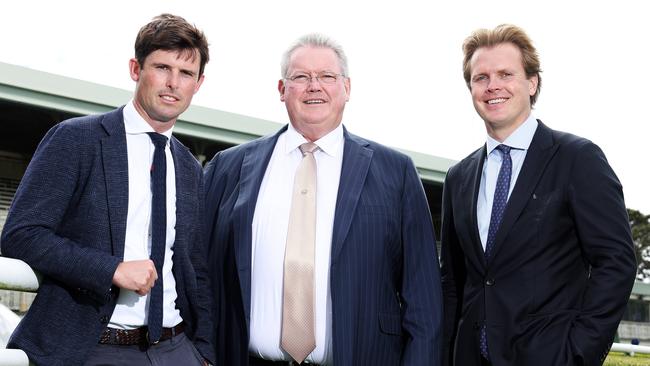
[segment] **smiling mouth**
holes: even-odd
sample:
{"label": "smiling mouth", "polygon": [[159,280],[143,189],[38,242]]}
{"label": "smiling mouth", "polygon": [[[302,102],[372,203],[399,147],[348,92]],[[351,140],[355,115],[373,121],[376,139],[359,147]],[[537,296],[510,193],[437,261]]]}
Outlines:
{"label": "smiling mouth", "polygon": [[160,96],[164,101],[173,102],[179,101],[179,98],[175,97],[176,96],[166,95],[160,95]]}
{"label": "smiling mouth", "polygon": [[505,98],[494,98],[496,99],[491,99],[487,101],[487,104],[491,105],[503,103],[508,100]]}
{"label": "smiling mouth", "polygon": [[326,103],[325,100],[321,99],[308,99],[310,100],[305,100],[303,103],[310,105],[317,104],[322,104]]}

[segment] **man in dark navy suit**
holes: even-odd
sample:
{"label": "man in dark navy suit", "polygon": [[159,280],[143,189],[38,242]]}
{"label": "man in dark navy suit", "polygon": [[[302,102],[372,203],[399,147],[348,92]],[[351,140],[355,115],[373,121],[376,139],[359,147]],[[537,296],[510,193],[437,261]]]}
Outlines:
{"label": "man in dark navy suit", "polygon": [[195,158],[171,133],[178,116],[186,110],[202,83],[204,67],[209,58],[207,40],[201,31],[178,16],[162,14],[140,29],[135,44],[135,56],[129,64],[131,78],[137,83],[134,98],[124,106],[105,114],[76,118],[59,123],[48,132],[38,147],[15,196],[2,236],[2,255],[23,260],[44,276],[36,299],[10,339],[8,347],[23,349],[36,365],[204,365],[214,360],[212,337],[214,333],[210,312],[212,298],[205,266],[205,243],[203,236],[202,170]]}
{"label": "man in dark navy suit", "polygon": [[211,268],[214,272],[216,297],[223,300],[215,310],[218,317],[217,354],[223,365],[334,365],[338,366],[381,365],[438,365],[441,358],[441,289],[433,226],[424,191],[412,161],[401,153],[349,133],[341,124],[344,108],[350,94],[350,81],[345,54],[339,45],[326,37],[312,34],[302,38],[285,53],[278,88],[291,122],[275,134],[218,153],[206,168],[205,181]]}
{"label": "man in dark navy suit", "polygon": [[600,148],[586,139],[551,129],[533,117],[531,111],[539,93],[541,82],[539,57],[529,38],[519,27],[503,24],[492,30],[481,29],[473,33],[464,43],[464,75],[476,110],[485,123],[488,142],[450,169],[444,185],[441,265],[445,307],[445,364],[461,366],[484,365],[503,366],[600,365],[606,356],[629,297],[636,273],[635,256],[621,185]]}

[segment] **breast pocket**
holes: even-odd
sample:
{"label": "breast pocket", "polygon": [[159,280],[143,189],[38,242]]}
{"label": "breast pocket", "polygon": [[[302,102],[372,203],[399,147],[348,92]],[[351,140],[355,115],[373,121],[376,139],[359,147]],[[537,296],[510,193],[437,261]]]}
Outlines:
{"label": "breast pocket", "polygon": [[358,229],[362,230],[365,237],[371,237],[376,240],[391,241],[395,239],[394,237],[399,231],[399,217],[397,209],[382,205],[361,205],[357,207],[357,223],[360,225],[354,225],[354,229]]}
{"label": "breast pocket", "polygon": [[384,205],[359,205],[357,208],[357,214],[360,219],[369,221],[378,220],[392,221],[396,221],[397,209]]}
{"label": "breast pocket", "polygon": [[530,202],[530,211],[539,219],[544,216],[562,209],[565,204],[565,190],[560,188],[549,192],[533,192]]}

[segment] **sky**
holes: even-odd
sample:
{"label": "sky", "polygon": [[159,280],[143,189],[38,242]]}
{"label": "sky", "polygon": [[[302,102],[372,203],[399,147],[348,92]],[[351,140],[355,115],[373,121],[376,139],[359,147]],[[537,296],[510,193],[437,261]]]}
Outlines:
{"label": "sky", "polygon": [[210,43],[210,61],[206,67],[204,84],[193,100],[194,104],[282,123],[288,123],[286,111],[277,90],[282,52],[299,36],[313,32],[325,33],[341,43],[348,55],[351,81],[351,96],[342,121],[351,132],[387,145],[456,160],[460,160],[485,142],[486,134],[483,122],[476,114],[462,76],[462,41],[475,29],[510,23],[525,28],[540,53],[543,86],[533,114],[551,128],[573,133],[592,140],[602,148],[623,185],[627,206],[650,215],[649,172],[650,128],[645,106],[649,103],[646,88],[650,83],[648,38],[650,31],[645,1],[565,1],[561,2],[501,1],[495,2],[469,0],[454,2],[415,1],[338,1],[312,2],[301,0],[274,1],[118,0],[107,2],[62,0],[56,1],[21,0],[4,2],[0,27],[0,61],[133,91],[134,85],[128,74],[128,61],[133,55],[133,45],[138,29],[163,11],[181,15],[204,31]]}

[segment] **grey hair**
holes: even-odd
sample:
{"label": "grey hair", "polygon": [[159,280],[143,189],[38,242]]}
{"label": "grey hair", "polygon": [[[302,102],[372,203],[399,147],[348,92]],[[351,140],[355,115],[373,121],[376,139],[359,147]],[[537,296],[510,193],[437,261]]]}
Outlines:
{"label": "grey hair", "polygon": [[290,59],[294,51],[302,47],[328,48],[335,52],[338,59],[342,75],[348,78],[348,69],[347,58],[341,45],[329,37],[325,35],[317,33],[311,33],[303,36],[296,40],[283,54],[281,64],[281,74],[283,78],[289,77],[288,72]]}

